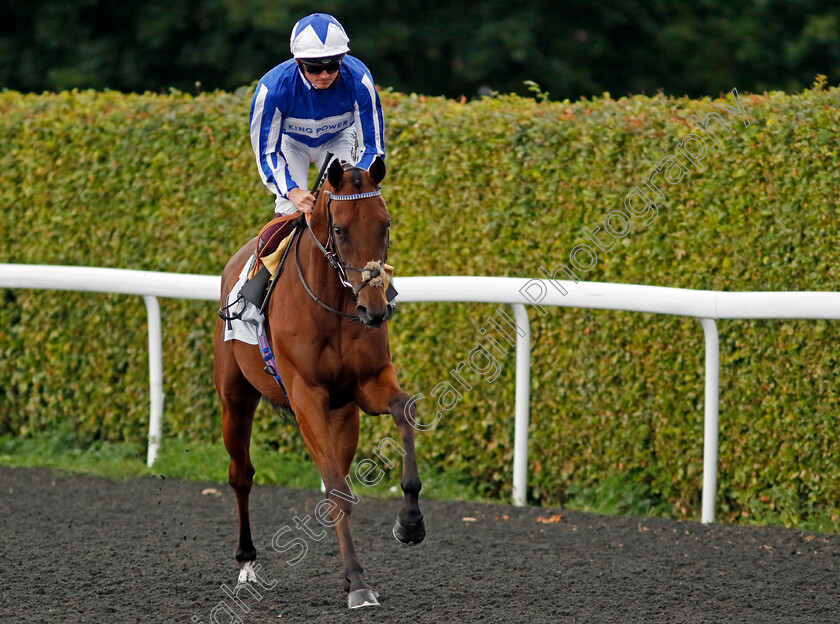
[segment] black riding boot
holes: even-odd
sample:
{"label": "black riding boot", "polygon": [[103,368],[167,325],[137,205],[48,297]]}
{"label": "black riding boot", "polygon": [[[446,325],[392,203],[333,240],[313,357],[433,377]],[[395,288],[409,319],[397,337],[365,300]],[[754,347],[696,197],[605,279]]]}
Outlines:
{"label": "black riding boot", "polygon": [[245,282],[241,288],[240,293],[243,298],[260,308],[263,303],[265,295],[265,291],[271,275],[267,268],[264,265],[256,274]]}

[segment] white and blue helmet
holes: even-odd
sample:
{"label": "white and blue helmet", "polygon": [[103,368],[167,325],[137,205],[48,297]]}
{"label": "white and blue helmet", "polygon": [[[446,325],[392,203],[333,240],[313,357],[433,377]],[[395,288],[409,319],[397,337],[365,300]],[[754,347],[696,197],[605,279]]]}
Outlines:
{"label": "white and blue helmet", "polygon": [[303,18],[297,22],[292,30],[290,41],[290,50],[295,59],[317,59],[329,57],[340,57],[349,51],[349,38],[340,23],[333,16],[326,14],[316,13]]}

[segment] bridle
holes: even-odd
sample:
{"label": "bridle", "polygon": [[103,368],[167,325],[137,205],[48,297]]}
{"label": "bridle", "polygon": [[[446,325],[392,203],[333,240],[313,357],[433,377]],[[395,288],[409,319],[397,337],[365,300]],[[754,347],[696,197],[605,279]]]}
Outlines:
{"label": "bridle", "polygon": [[[351,290],[354,302],[358,305],[358,296],[362,289],[369,285],[373,287],[384,287],[384,265],[387,258],[387,247],[390,241],[386,241],[386,254],[385,259],[368,262],[364,267],[356,267],[343,261],[333,239],[333,221],[331,207],[332,201],[355,201],[381,195],[381,188],[374,191],[348,195],[338,195],[326,190],[326,207],[328,226],[328,235],[326,244],[322,244],[312,229],[310,219],[306,219],[306,227],[316,245],[337,275],[341,284]],[[299,278],[306,291],[317,304],[326,309],[343,317],[358,320],[359,316],[346,313],[330,306],[314,294],[306,282],[301,269],[299,250],[299,244],[302,237],[298,235],[295,241],[295,250],[296,266]],[[347,277],[347,271],[354,271],[362,274],[362,282],[358,287],[354,287]]]}

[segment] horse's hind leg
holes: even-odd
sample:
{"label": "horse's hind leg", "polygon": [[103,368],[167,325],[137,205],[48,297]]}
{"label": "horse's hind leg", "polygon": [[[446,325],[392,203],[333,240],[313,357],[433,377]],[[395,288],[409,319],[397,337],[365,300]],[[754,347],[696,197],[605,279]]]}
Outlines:
{"label": "horse's hind leg", "polygon": [[229,482],[235,493],[237,501],[239,521],[239,539],[236,555],[241,570],[238,582],[255,581],[252,563],[256,558],[256,553],[251,536],[249,514],[249,496],[255,471],[250,459],[249,447],[253,417],[261,396],[236,368],[236,371],[217,379],[217,388],[222,404],[222,420],[224,444],[230,457],[229,474]]}

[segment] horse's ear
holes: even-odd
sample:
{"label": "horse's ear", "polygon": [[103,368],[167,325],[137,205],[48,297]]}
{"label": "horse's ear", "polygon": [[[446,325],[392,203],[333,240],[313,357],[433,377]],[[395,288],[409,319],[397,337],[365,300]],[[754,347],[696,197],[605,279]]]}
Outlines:
{"label": "horse's ear", "polygon": [[335,189],[337,189],[343,179],[344,171],[342,164],[338,158],[334,158],[329,166],[328,171],[327,178],[331,186]]}
{"label": "horse's ear", "polygon": [[386,173],[386,169],[384,161],[378,156],[377,156],[370,167],[369,172],[372,180],[374,184],[379,185],[385,177]]}

